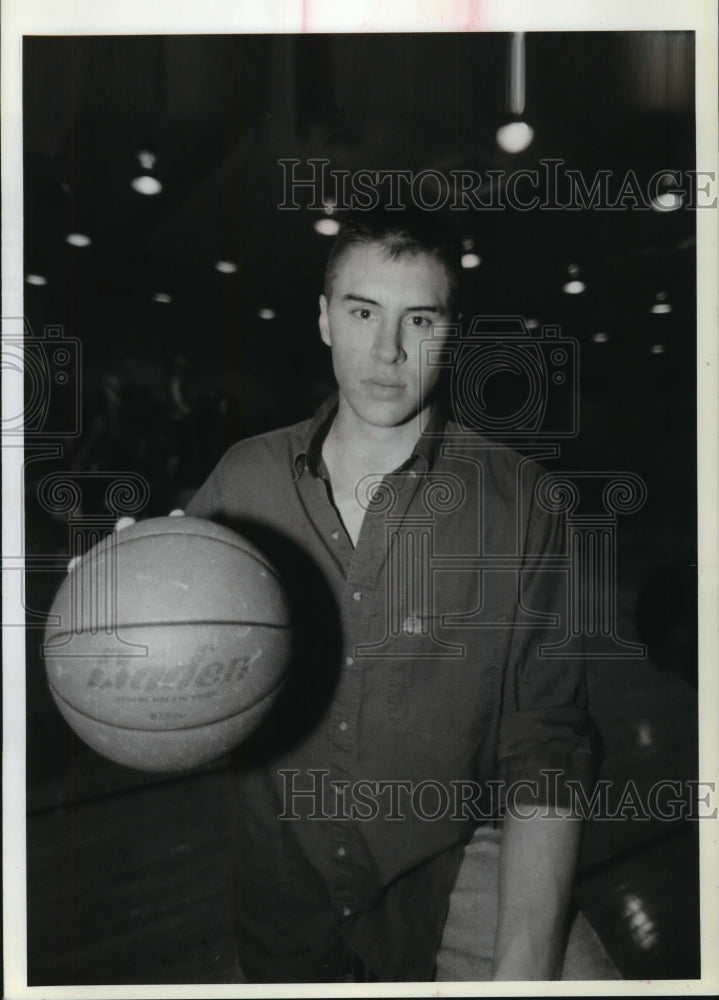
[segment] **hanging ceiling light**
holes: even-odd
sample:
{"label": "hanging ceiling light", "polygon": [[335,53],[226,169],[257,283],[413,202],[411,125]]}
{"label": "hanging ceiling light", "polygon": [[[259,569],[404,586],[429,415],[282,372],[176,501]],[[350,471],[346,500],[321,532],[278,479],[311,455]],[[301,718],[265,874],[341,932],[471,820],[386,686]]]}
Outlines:
{"label": "hanging ceiling light", "polygon": [[522,118],[525,107],[525,32],[516,32],[510,37],[508,87],[508,106],[509,120],[497,130],[496,139],[500,148],[506,152],[514,154],[522,151],[530,145],[534,136],[534,129]]}
{"label": "hanging ceiling light", "polygon": [[650,723],[643,721],[638,723],[637,728],[637,742],[639,746],[646,747],[652,746],[654,742],[652,727]]}
{"label": "hanging ceiling light", "polygon": [[146,173],[144,173],[132,179],[131,184],[132,188],[138,193],[148,196],[159,194],[164,187],[157,177],[153,176],[147,172],[153,170],[157,161],[156,155],[145,148],[137,153],[137,159],[140,165]]}
{"label": "hanging ceiling light", "polygon": [[656,296],[654,304],[651,306],[650,311],[654,314],[667,314],[673,312],[673,307],[667,300],[667,294],[664,292],[659,292]]}
{"label": "hanging ceiling light", "polygon": [[137,159],[139,163],[144,170],[153,170],[157,159],[155,154],[145,149],[138,152],[137,155]]}
{"label": "hanging ceiling light", "polygon": [[583,293],[586,289],[586,285],[579,277],[580,269],[574,262],[568,266],[568,279],[563,286],[563,292],[574,295]]}
{"label": "hanging ceiling light", "polygon": [[237,272],[237,264],[232,261],[226,260],[217,260],[214,265],[215,269],[221,273],[226,274],[232,274]]}
{"label": "hanging ceiling light", "polygon": [[320,218],[314,222],[314,227],[315,231],[324,236],[335,236],[339,230],[340,226],[339,222],[335,219],[327,218]]}
{"label": "hanging ceiling light", "polygon": [[472,269],[478,267],[481,263],[481,257],[474,252],[475,246],[475,242],[473,236],[466,236],[461,239],[461,244],[463,252],[461,256],[461,266],[465,269]]}
{"label": "hanging ceiling light", "polygon": [[657,194],[652,198],[651,203],[652,209],[658,212],[668,212],[675,211],[682,207],[684,200],[684,196],[682,192],[672,188],[668,183],[664,183]]}
{"label": "hanging ceiling light", "polygon": [[592,334],[591,338],[593,342],[598,343],[606,343],[609,339],[608,333],[601,331]]}
{"label": "hanging ceiling light", "polygon": [[85,234],[77,232],[73,232],[66,235],[65,239],[67,243],[75,247],[85,247],[91,244],[91,238]]}
{"label": "hanging ceiling light", "polygon": [[140,175],[131,181],[132,188],[138,193],[148,196],[159,194],[163,188],[161,182],[156,178],[150,175]]}
{"label": "hanging ceiling light", "polygon": [[533,140],[534,132],[531,126],[523,121],[514,121],[501,126],[497,131],[497,143],[503,151],[514,154],[521,152],[527,148]]}
{"label": "hanging ceiling light", "polygon": [[27,283],[33,286],[44,286],[48,283],[45,277],[39,274],[30,273],[27,274],[25,279]]}

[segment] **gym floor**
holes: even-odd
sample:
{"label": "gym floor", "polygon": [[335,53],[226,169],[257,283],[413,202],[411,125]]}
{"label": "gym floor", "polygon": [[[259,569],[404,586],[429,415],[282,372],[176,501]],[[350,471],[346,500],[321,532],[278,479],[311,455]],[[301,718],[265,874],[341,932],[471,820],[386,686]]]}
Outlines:
{"label": "gym floor", "polygon": [[[222,761],[203,770],[170,778],[133,772],[105,761],[74,738],[50,701],[38,652],[39,633],[28,633],[28,984],[218,983],[230,979],[233,960],[225,841],[226,768]],[[695,979],[700,973],[699,936],[698,822],[685,820],[636,819],[628,807],[625,820],[591,820],[586,826],[576,897],[625,979]],[[685,781],[697,776],[697,695],[693,684],[675,671],[660,670],[650,661],[606,661],[595,661],[590,668],[592,707],[607,746],[602,776],[624,787],[630,779],[645,802],[648,789],[659,780]],[[619,600],[619,635],[630,641],[638,639],[633,615],[639,578],[629,570]],[[51,596],[57,581],[47,573],[35,584],[35,607]]]}

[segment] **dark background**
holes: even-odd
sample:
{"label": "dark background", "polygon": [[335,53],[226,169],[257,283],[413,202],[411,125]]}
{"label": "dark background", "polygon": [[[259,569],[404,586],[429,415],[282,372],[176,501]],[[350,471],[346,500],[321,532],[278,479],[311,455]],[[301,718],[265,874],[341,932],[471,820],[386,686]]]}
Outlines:
{"label": "dark background", "polygon": [[[129,471],[145,476],[151,491],[140,516],[162,514],[186,501],[231,441],[309,416],[333,385],[328,355],[316,330],[317,302],[329,240],[314,230],[318,210],[283,211],[281,158],[328,158],[332,169],[513,171],[556,157],[591,180],[600,169],[614,171],[614,188],[632,169],[643,187],[655,171],[695,169],[693,37],[688,33],[532,33],[526,37],[526,114],[536,134],[528,149],[514,156],[500,151],[494,135],[505,119],[508,36],[500,34],[40,37],[24,39],[24,159],[25,271],[47,283],[26,285],[25,314],[35,344],[51,324],[81,343],[78,376],[63,395],[50,383],[51,408],[34,441],[67,429],[60,458],[26,457],[26,550],[33,559],[26,583],[31,620],[41,622],[60,581],[73,518],[113,519],[103,500],[106,473]],[[559,327],[579,343],[580,434],[562,443],[562,468],[637,473],[648,485],[645,507],[618,523],[618,626],[622,638],[649,643],[649,659],[592,663],[593,706],[608,746],[605,775],[647,788],[656,780],[696,776],[696,309],[695,212],[685,206],[677,211],[471,211],[455,216],[458,238],[471,240],[482,266],[463,272],[462,314],[517,314]],[[172,779],[141,775],[102,760],[74,738],[48,698],[39,650],[42,628],[28,629],[28,918],[30,983],[222,981],[229,967],[222,764]],[[696,823],[589,823],[577,896],[626,977],[689,978],[699,973]],[[37,492],[44,475],[86,472],[80,509],[49,512]],[[132,190],[140,150],[151,150],[163,192],[150,198]],[[578,264],[587,291],[574,297],[561,291],[570,263]],[[91,236],[91,246],[71,247],[64,236],[78,231]],[[649,311],[659,292],[673,308],[664,315]],[[72,427],[67,392],[78,402],[80,420]],[[219,273],[216,260],[234,261],[235,273]],[[518,389],[506,378],[497,397]]]}

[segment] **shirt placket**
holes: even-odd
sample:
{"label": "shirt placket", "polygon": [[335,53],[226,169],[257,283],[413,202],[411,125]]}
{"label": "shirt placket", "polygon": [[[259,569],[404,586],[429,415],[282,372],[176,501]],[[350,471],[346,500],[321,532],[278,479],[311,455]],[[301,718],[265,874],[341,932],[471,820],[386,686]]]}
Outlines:
{"label": "shirt placket", "polygon": [[353,860],[356,854],[356,842],[352,836],[349,796],[346,791],[354,780],[357,751],[357,723],[360,693],[360,678],[354,662],[353,652],[358,636],[362,634],[366,589],[357,583],[353,568],[362,563],[361,549],[359,560],[338,514],[330,501],[327,481],[305,469],[298,483],[299,492],[313,524],[341,572],[343,582],[339,599],[343,638],[341,671],[328,724],[325,744],[329,756],[321,764],[328,770],[325,805],[328,828],[326,847],[328,853],[324,865],[330,892],[336,910],[344,917],[349,917],[357,909],[357,890]]}
{"label": "shirt placket", "polygon": [[356,822],[352,814],[353,805],[351,791],[355,782],[362,777],[357,771],[363,676],[362,664],[357,660],[356,649],[365,639],[377,587],[377,579],[382,560],[383,535],[380,526],[365,521],[349,565],[341,600],[341,612],[343,627],[343,663],[342,682],[333,706],[330,737],[333,750],[332,773],[337,789],[337,815],[330,823],[331,879],[333,896],[342,915],[349,918],[360,905],[366,885]]}
{"label": "shirt placket", "polygon": [[[341,603],[343,623],[343,681],[340,694],[335,701],[332,720],[333,774],[347,790],[339,796],[344,809],[337,820],[331,821],[332,883],[333,894],[343,916],[348,918],[357,909],[366,891],[366,880],[361,862],[363,851],[359,841],[358,822],[352,818],[352,803],[349,792],[354,782],[364,777],[356,771],[359,756],[360,710],[365,701],[363,687],[365,676],[362,659],[357,654],[357,650],[368,638],[371,616],[385,611],[379,606],[385,599],[385,588],[381,584],[383,568],[388,558],[387,514],[375,514],[370,509],[365,516],[360,534],[349,565]],[[406,514],[417,488],[419,476],[412,470],[394,478],[397,500],[390,516],[398,524]]]}
{"label": "shirt placket", "polygon": [[[355,650],[367,640],[371,614],[384,611],[375,604],[384,600],[385,594],[379,583],[387,555],[387,515],[367,511],[356,547],[352,546],[338,513],[330,502],[326,484],[319,476],[308,479],[305,471],[300,484],[300,489],[316,527],[342,570],[345,579],[340,599],[343,641],[341,675],[334,695],[327,737],[330,755],[327,761],[329,793],[328,806],[328,886],[336,909],[343,918],[351,917],[362,905],[368,886],[366,866],[357,820],[353,815],[352,789],[356,781],[364,777],[356,771],[359,754],[360,714],[363,699],[363,663]],[[397,501],[389,516],[398,524],[406,512],[417,488],[419,477],[415,472],[406,472],[395,477]]]}

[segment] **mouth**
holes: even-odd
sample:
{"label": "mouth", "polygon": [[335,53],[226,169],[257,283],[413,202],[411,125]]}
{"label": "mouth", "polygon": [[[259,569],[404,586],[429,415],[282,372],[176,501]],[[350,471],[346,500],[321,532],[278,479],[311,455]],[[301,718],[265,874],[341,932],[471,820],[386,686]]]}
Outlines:
{"label": "mouth", "polygon": [[368,379],[364,381],[370,388],[391,389],[399,390],[404,388],[404,384],[393,381],[378,379]]}
{"label": "mouth", "polygon": [[402,399],[405,392],[405,387],[403,383],[381,379],[367,379],[364,383],[368,398],[376,403],[392,403]]}

